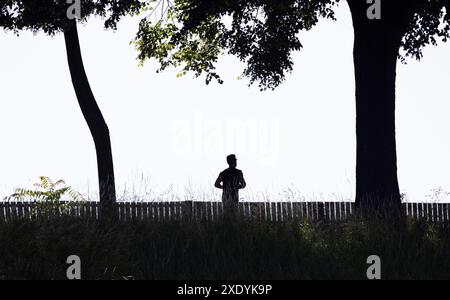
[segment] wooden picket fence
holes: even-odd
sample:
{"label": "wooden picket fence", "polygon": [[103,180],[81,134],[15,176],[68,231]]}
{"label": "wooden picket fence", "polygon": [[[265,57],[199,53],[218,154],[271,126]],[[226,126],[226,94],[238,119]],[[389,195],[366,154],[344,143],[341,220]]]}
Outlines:
{"label": "wooden picket fence", "polygon": [[[350,202],[243,202],[239,204],[238,213],[242,218],[252,220],[263,220],[277,222],[282,222],[294,220],[313,220],[336,221],[345,219],[354,212],[354,203]],[[121,202],[116,204],[120,220],[126,221],[149,220],[157,221],[208,220],[213,221],[219,219],[223,214],[223,204],[219,202],[207,202],[186,201],[182,202]],[[30,219],[43,217],[48,218],[64,215],[87,218],[99,219],[100,211],[99,202],[83,202],[79,203],[67,202],[60,202],[49,208],[35,202],[0,202],[0,221],[6,221],[24,218]],[[422,219],[426,221],[446,224],[450,224],[450,203],[406,203],[402,205],[407,216],[418,220]]]}

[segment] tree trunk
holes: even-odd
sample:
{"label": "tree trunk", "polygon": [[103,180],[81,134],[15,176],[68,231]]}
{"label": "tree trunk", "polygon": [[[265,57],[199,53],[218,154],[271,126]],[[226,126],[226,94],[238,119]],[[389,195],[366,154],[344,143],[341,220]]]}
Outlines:
{"label": "tree trunk", "polygon": [[370,20],[367,15],[368,5],[366,1],[348,0],[352,16],[355,36],[354,49],[354,59],[356,86],[356,107],[357,117],[356,121],[357,141],[356,188],[356,206],[360,210],[378,214],[399,214],[401,209],[401,198],[397,175],[396,131],[395,120],[395,93],[397,60],[402,38],[406,31],[410,15],[405,1],[382,1],[381,20]]}
{"label": "tree trunk", "polygon": [[106,212],[113,208],[116,198],[114,172],[113,162],[109,129],[97,104],[89,83],[84,67],[81,53],[76,21],[73,21],[64,31],[64,35],[66,47],[68,63],[74,89],[82,112],[90,131],[94,141],[96,152],[101,212]]}

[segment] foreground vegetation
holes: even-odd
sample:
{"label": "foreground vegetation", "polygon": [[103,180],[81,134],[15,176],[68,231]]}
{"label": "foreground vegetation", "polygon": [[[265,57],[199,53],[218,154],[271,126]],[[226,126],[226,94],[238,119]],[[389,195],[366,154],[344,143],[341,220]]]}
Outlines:
{"label": "foreground vegetation", "polygon": [[84,220],[65,217],[51,221],[37,220],[21,220],[0,224],[0,279],[66,279],[67,257],[71,255],[79,255],[82,261],[82,279],[366,279],[367,257],[374,254],[380,256],[382,263],[382,278],[387,279],[450,279],[450,236],[448,230],[423,223],[408,222],[407,226],[398,227],[378,222],[347,221],[342,223],[329,225],[317,223],[293,223],[287,224],[236,222],[155,223],[147,222],[104,224],[91,220]]}

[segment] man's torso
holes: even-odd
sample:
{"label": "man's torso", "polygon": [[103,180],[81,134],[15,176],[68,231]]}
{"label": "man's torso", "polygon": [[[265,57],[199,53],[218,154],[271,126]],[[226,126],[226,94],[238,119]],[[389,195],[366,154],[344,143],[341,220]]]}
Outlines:
{"label": "man's torso", "polygon": [[226,202],[238,202],[239,200],[239,188],[241,183],[241,179],[243,176],[241,171],[237,169],[234,169],[230,168],[225,170],[220,174],[223,184],[223,201]]}

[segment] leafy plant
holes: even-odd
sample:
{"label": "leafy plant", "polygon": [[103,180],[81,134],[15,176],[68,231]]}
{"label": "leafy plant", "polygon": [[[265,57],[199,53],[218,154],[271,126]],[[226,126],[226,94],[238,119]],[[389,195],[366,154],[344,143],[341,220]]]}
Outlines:
{"label": "leafy plant", "polygon": [[63,180],[52,181],[49,177],[41,176],[38,182],[34,184],[35,189],[16,188],[13,194],[3,199],[6,201],[30,201],[35,202],[35,209],[46,213],[57,212],[64,212],[70,207],[70,203],[77,203],[86,201],[81,194],[76,191],[71,187],[66,185],[65,181]]}

